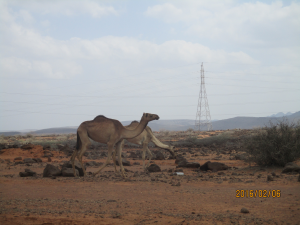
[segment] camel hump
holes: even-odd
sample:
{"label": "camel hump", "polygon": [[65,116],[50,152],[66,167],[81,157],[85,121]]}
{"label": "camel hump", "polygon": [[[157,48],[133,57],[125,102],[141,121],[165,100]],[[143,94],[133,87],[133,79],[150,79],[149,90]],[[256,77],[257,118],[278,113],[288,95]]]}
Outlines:
{"label": "camel hump", "polygon": [[94,121],[103,119],[107,119],[108,118],[102,115],[99,115],[95,117],[94,120]]}
{"label": "camel hump", "polygon": [[139,122],[135,120],[136,121],[132,121],[131,124],[138,123],[139,123]]}

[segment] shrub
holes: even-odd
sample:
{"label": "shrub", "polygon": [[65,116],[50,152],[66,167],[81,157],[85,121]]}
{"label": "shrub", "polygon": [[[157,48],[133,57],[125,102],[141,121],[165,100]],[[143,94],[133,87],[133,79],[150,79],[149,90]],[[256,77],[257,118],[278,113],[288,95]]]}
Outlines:
{"label": "shrub", "polygon": [[296,160],[300,155],[300,124],[295,125],[294,123],[289,124],[288,120],[284,120],[274,124],[270,121],[268,126],[258,131],[257,134],[248,139],[247,151],[251,159],[256,163],[261,166],[283,166],[287,163]]}

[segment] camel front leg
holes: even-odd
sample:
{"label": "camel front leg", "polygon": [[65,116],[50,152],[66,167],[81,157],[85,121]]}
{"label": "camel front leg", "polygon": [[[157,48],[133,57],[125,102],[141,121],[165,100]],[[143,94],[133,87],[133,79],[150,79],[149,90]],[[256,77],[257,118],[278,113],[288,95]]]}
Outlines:
{"label": "camel front leg", "polygon": [[123,178],[126,178],[125,174],[125,170],[122,163],[122,148],[124,145],[124,140],[123,140],[119,142],[118,142],[116,146],[116,151],[118,155],[118,159],[121,173],[122,173]]}
{"label": "camel front leg", "polygon": [[147,164],[146,167],[149,167],[150,163],[151,160],[153,155],[152,154],[148,147],[148,143],[146,146],[145,144],[145,148],[149,156],[149,159]]}
{"label": "camel front leg", "polygon": [[114,164],[115,172],[116,174],[118,172],[116,166],[116,159],[117,149],[113,152],[112,156]]}
{"label": "camel front leg", "polygon": [[103,165],[101,166],[99,170],[93,173],[93,177],[94,176],[99,173],[102,169],[106,167],[107,164],[109,164],[112,152],[113,152],[113,144],[109,144],[111,145],[108,145],[108,155],[107,159]]}

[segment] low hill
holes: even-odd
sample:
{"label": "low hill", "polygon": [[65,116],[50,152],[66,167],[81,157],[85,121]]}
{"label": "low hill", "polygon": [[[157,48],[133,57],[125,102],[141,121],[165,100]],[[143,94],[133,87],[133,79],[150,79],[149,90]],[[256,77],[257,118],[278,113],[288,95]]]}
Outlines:
{"label": "low hill", "polygon": [[[236,117],[228,119],[220,120],[212,122],[213,130],[223,130],[240,128],[241,129],[251,129],[257,127],[263,127],[269,124],[269,122],[276,123],[286,118],[290,122],[298,123],[296,122],[300,120],[300,111],[295,113],[288,116],[282,117]],[[194,129],[195,120],[181,119],[176,120],[163,120],[151,121],[148,125],[154,131],[166,130],[175,131],[185,131],[190,128]],[[37,135],[56,134],[61,134],[76,133],[78,127],[61,127],[59,128],[51,128],[33,131],[35,132],[29,132]],[[25,134],[22,132],[17,132],[11,131],[13,132],[0,132],[0,135],[8,136],[12,135]],[[121,123],[125,126],[131,123],[133,121],[124,121]]]}

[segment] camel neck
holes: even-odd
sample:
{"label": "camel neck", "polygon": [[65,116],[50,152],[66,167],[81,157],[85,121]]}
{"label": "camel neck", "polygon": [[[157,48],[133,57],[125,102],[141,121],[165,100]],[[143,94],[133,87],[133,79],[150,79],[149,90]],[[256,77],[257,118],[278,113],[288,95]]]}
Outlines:
{"label": "camel neck", "polygon": [[129,139],[133,138],[137,136],[143,132],[148,123],[148,121],[142,120],[141,121],[138,126],[134,129],[129,129],[124,127],[123,129],[124,129],[122,136],[123,139]]}

